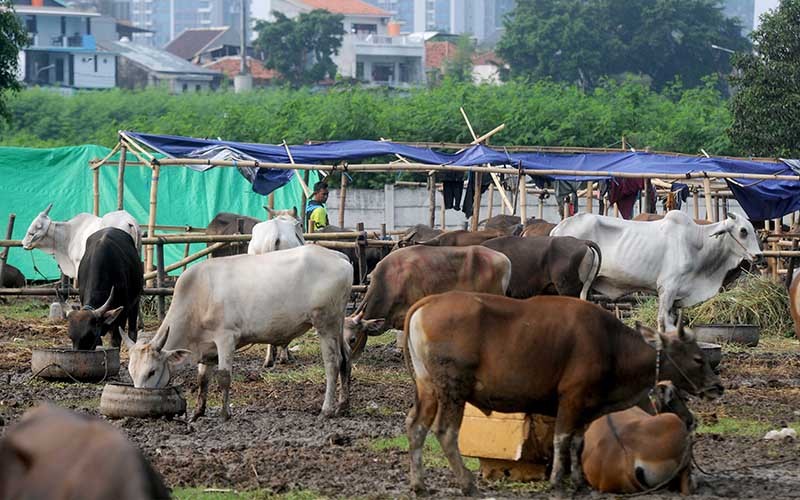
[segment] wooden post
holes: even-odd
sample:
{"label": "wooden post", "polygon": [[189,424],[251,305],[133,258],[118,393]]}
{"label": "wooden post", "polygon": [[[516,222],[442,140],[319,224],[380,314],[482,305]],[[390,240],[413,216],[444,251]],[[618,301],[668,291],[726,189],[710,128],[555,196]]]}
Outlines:
{"label": "wooden post", "polygon": [[524,227],[525,222],[527,219],[527,192],[525,178],[525,174],[519,176],[518,180],[519,190],[519,212],[521,223]]}
{"label": "wooden post", "polygon": [[619,218],[620,217],[619,208],[617,203],[614,203],[614,216],[615,218]]}
{"label": "wooden post", "polygon": [[[301,198],[300,219],[302,223],[303,227],[306,227],[306,205],[308,200],[304,190]],[[305,184],[308,185],[309,175],[310,175],[308,170],[304,170],[302,175],[304,179]]]}
{"label": "wooden post", "polygon": [[586,213],[593,213],[593,185],[594,185],[593,181],[588,181],[586,191]]}
{"label": "wooden post", "polygon": [[[166,275],[164,268],[164,244],[160,241],[156,246],[157,273],[156,278],[156,288],[163,288]],[[157,299],[157,311],[159,320],[163,321],[165,313],[165,296],[159,295]]]}
{"label": "wooden post", "polygon": [[[159,163],[151,166],[152,171],[151,180],[151,185],[149,201],[148,234],[149,237],[154,237],[155,224],[156,220],[158,183],[159,183],[160,167]],[[152,245],[148,245],[145,254],[145,273],[152,270],[153,256],[153,249]],[[152,279],[151,282],[146,285],[148,286],[152,286]]]}
{"label": "wooden post", "polygon": [[[441,205],[441,222],[440,222],[442,230],[446,230],[446,212],[447,210],[444,201],[443,201]],[[443,195],[444,197],[444,193],[442,193]]]}
{"label": "wooden post", "polygon": [[646,213],[650,213],[651,199],[652,194],[650,189],[652,184],[650,179],[645,179],[644,184],[643,209],[639,212]]}
{"label": "wooden post", "polygon": [[436,200],[435,193],[436,195],[435,177],[435,173],[432,172],[428,174],[427,183],[429,203],[429,225],[432,229],[435,224]]}
{"label": "wooden post", "polygon": [[[190,243],[186,243],[185,246],[183,259],[186,260],[186,259],[189,255],[190,249]],[[187,268],[188,262],[184,265],[183,266],[182,272],[185,272]]]}
{"label": "wooden post", "polygon": [[[491,218],[493,215],[494,191],[494,186],[490,185],[488,188],[488,209],[487,218]],[[501,204],[501,213],[504,214],[506,213],[505,206]]]}
{"label": "wooden post", "polygon": [[479,222],[480,212],[481,190],[482,172],[473,172],[474,176],[474,186],[473,209],[471,224],[471,231],[477,231]]}
{"label": "wooden post", "polygon": [[699,196],[699,192],[696,188],[692,190],[693,212],[693,218],[696,220],[700,219],[699,218],[699,202],[700,204]]}
{"label": "wooden post", "polygon": [[712,215],[712,208],[711,191],[710,180],[707,176],[703,180],[703,188],[705,200],[706,216],[706,220],[713,222]]}
{"label": "wooden post", "polygon": [[366,253],[366,234],[364,231],[364,223],[360,221],[357,225],[357,231],[360,233],[356,240],[357,246],[358,262],[359,280],[359,284],[365,284],[367,272]]}
{"label": "wooden post", "polygon": [[[793,278],[794,271],[795,267],[795,257],[790,257],[788,266],[785,278],[785,285],[788,291],[789,287],[790,288]],[[791,250],[795,252],[798,248],[798,240],[793,238]]]}
{"label": "wooden post", "polygon": [[347,177],[343,171],[341,175],[340,192],[339,200],[338,219],[338,224],[340,228],[344,228],[345,208],[347,188]]}
{"label": "wooden post", "polygon": [[[782,232],[782,218],[774,219],[774,235],[777,237],[775,242],[773,244],[773,250],[779,250],[778,240]],[[781,261],[780,257],[775,259],[774,274],[774,278],[777,282],[779,278],[779,272],[781,268]]]}
{"label": "wooden post", "polygon": [[98,217],[100,213],[100,205],[99,182],[99,167],[95,167],[93,170],[93,214]]}
{"label": "wooden post", "polygon": [[386,224],[385,223],[381,223],[380,226],[380,237],[382,240],[386,238],[387,234]]}
{"label": "wooden post", "polygon": [[539,219],[543,219],[543,215],[544,205],[545,204],[544,199],[544,193],[540,193],[538,197],[538,217]]}
{"label": "wooden post", "polygon": [[720,197],[721,196],[718,195],[714,196],[714,218],[715,222],[719,222],[720,220]]}
{"label": "wooden post", "polygon": [[[2,279],[4,268],[6,264],[9,251],[11,247],[4,247],[0,255],[0,287],[3,287]],[[11,240],[16,216],[13,212],[9,216],[6,234],[6,240]]]}
{"label": "wooden post", "polygon": [[124,145],[120,147],[120,156],[118,169],[117,190],[117,210],[123,210],[124,206],[124,174],[126,163],[127,149],[128,148]]}
{"label": "wooden post", "polygon": [[268,200],[267,205],[269,209],[267,212],[267,220],[271,219],[271,215],[269,211],[274,210],[275,206],[274,201],[274,192],[273,192],[268,195]]}

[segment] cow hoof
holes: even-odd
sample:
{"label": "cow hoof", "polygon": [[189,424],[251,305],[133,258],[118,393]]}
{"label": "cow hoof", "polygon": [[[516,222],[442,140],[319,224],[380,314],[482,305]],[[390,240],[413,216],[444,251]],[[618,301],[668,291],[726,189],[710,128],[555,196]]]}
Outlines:
{"label": "cow hoof", "polygon": [[231,416],[229,412],[225,410],[222,410],[220,413],[220,419],[224,422],[230,420]]}
{"label": "cow hoof", "polygon": [[193,413],[189,419],[189,422],[195,422],[202,416],[204,416],[204,412],[199,412],[197,411]]}
{"label": "cow hoof", "polygon": [[430,493],[428,489],[421,483],[416,483],[418,484],[412,484],[411,487],[412,492],[417,496],[428,496]]}
{"label": "cow hoof", "polygon": [[474,483],[470,482],[468,485],[461,487],[462,494],[465,496],[471,497],[476,496],[478,495],[478,491]]}
{"label": "cow hoof", "polygon": [[335,416],[335,410],[325,409],[323,409],[319,416],[320,419],[329,419]]}

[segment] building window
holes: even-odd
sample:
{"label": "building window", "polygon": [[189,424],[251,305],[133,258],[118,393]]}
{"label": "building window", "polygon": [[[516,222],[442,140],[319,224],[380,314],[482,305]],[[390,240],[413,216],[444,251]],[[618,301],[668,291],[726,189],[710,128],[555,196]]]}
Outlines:
{"label": "building window", "polygon": [[198,92],[202,91],[201,90],[201,86],[202,85],[198,84],[195,86],[195,90]]}
{"label": "building window", "polygon": [[372,75],[372,81],[383,82],[389,82],[393,79],[394,73],[394,64],[383,64],[377,63],[373,64]]}
{"label": "building window", "polygon": [[64,60],[60,58],[55,60],[55,81],[63,83],[64,81]]}
{"label": "building window", "polygon": [[97,73],[98,71],[98,56],[95,54],[93,58],[94,68],[94,72]]}
{"label": "building window", "polygon": [[61,16],[60,19],[60,23],[61,35],[64,36],[66,35],[66,18],[65,16]]}
{"label": "building window", "polygon": [[29,15],[25,17],[25,23],[26,31],[31,34],[37,34],[37,25],[36,16]]}
{"label": "building window", "polygon": [[182,85],[182,91],[185,92],[188,90],[188,84],[184,83]]}
{"label": "building window", "polygon": [[408,64],[404,63],[399,63],[399,81],[402,82],[408,83],[411,81],[410,74],[410,68]]}
{"label": "building window", "polygon": [[377,34],[377,25],[373,24],[352,24],[352,32],[358,34]]}
{"label": "building window", "polygon": [[87,17],[86,20],[86,33],[87,35],[91,35],[92,34],[91,29],[91,18]]}
{"label": "building window", "polygon": [[356,65],[356,71],[355,78],[359,80],[364,80],[364,63],[362,62],[357,62]]}

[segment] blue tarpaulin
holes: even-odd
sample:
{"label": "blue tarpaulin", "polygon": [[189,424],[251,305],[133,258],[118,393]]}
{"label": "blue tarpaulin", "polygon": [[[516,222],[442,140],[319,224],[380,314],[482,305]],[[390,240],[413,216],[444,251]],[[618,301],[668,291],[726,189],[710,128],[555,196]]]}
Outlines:
{"label": "blue tarpaulin", "polygon": [[[578,175],[546,175],[547,179],[578,181],[608,179],[610,172],[634,174],[682,174],[707,172],[711,177],[715,173],[783,175],[797,175],[790,166],[798,161],[769,162],[726,158],[678,156],[641,152],[597,153],[508,153],[480,145],[476,145],[454,154],[385,141],[354,140],[290,146],[292,157],[296,163],[315,164],[326,162],[351,161],[396,154],[418,163],[467,166],[494,165],[507,165],[535,170],[564,170],[585,172]],[[126,132],[131,137],[170,157],[183,158],[209,158],[246,159],[272,163],[291,163],[284,145],[271,145]],[[733,179],[728,181],[734,195],[751,220],[759,220],[776,218],[800,209],[800,176],[798,181]],[[290,170],[260,168],[239,170],[253,183],[253,190],[261,194],[266,194],[288,182],[294,173]]]}

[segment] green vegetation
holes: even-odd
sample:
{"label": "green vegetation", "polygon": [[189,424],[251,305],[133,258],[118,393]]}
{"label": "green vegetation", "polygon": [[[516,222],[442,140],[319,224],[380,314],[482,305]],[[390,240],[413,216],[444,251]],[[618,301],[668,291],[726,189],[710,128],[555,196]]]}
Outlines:
{"label": "green vegetation", "polygon": [[[449,468],[449,464],[443,452],[437,439],[433,435],[428,435],[425,442],[423,453],[424,466],[434,468]],[[389,438],[378,438],[368,443],[368,446],[371,450],[379,452],[389,450],[409,451],[408,438],[404,435]],[[479,462],[477,458],[463,457],[465,465],[470,471],[477,471],[479,467]]]}
{"label": "green vegetation", "polygon": [[[761,337],[785,337],[793,335],[793,322],[789,314],[788,295],[785,286],[766,277],[747,274],[738,280],[734,286],[702,303],[684,310],[684,318],[691,324],[754,324],[761,327]],[[629,321],[631,325],[637,320],[646,325],[655,326],[657,322],[658,307],[656,298],[648,298],[639,303]]]}
{"label": "green vegetation", "polygon": [[325,497],[315,492],[308,490],[298,490],[280,494],[274,494],[266,490],[249,490],[243,491],[231,490],[223,488],[191,488],[174,488],[172,492],[174,500],[228,500],[237,499],[260,500],[313,500],[325,498]]}
{"label": "green vegetation", "polygon": [[17,77],[19,63],[18,52],[29,43],[29,36],[24,27],[21,20],[13,10],[13,2],[9,0],[1,0],[0,6],[0,117],[7,120],[10,116],[8,103],[9,97],[8,92],[18,91],[21,87]]}
{"label": "green vegetation", "polygon": [[25,298],[7,299],[7,303],[2,305],[2,317],[5,318],[24,321],[31,320],[39,320],[48,316],[49,308],[49,304],[44,301]]}
{"label": "green vegetation", "polygon": [[[458,109],[464,106],[477,133],[484,133],[504,122],[507,128],[492,138],[492,145],[527,145],[600,147],[619,144],[623,134],[633,147],[696,153],[702,148],[711,154],[733,154],[737,153],[724,132],[732,120],[714,80],[690,90],[676,85],[657,93],[641,82],[627,80],[621,83],[609,82],[587,93],[574,86],[544,81],[534,83],[512,82],[502,86],[474,85],[447,80],[438,88],[400,91],[343,86],[320,92],[304,89],[275,88],[244,94],[224,92],[171,95],[162,90],[81,92],[67,98],[37,88],[18,93],[9,103],[14,125],[0,126],[0,144],[7,146],[48,147],[90,143],[113,147],[118,129],[152,133],[221,138],[240,141],[298,144],[308,140],[389,139],[400,141],[468,142],[472,139]],[[376,187],[394,179],[392,174],[355,174],[355,187]]]}
{"label": "green vegetation", "polygon": [[[701,423],[696,431],[700,434],[716,434],[738,436],[756,437],[761,438],[769,431],[781,427],[771,423],[745,419],[740,419],[728,417],[721,417],[711,424]],[[793,422],[787,426],[796,429],[800,429],[800,422]]]}

